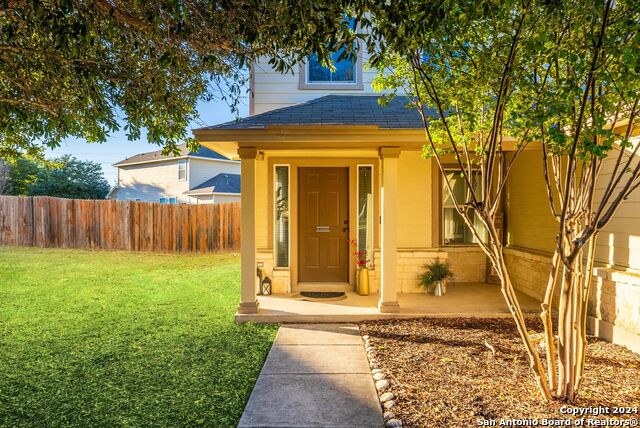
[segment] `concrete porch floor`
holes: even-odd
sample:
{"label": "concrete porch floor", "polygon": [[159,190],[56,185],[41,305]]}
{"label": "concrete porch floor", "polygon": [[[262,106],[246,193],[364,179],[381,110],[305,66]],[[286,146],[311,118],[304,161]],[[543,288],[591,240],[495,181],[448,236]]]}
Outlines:
{"label": "concrete porch floor", "polygon": [[[360,296],[354,292],[347,292],[347,298],[339,301],[305,301],[295,294],[285,295],[257,296],[261,307],[258,314],[235,314],[235,322],[274,323],[344,323],[380,319],[396,319],[422,317],[506,317],[510,316],[499,286],[481,283],[473,284],[449,284],[445,296],[437,297],[424,293],[409,293],[397,295],[400,308],[399,313],[380,313],[377,308],[379,295]],[[523,311],[528,314],[539,314],[541,304],[535,299],[518,292],[517,293]]]}

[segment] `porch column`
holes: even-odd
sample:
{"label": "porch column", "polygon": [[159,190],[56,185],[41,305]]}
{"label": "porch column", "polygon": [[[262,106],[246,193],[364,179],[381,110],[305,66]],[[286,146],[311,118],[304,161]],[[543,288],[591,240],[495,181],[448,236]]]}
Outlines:
{"label": "porch column", "polygon": [[381,229],[381,283],[380,298],[378,306],[380,312],[391,313],[400,311],[397,299],[397,201],[398,179],[398,160],[400,153],[400,149],[396,147],[382,147],[379,153],[382,165],[381,216],[382,216]]}
{"label": "porch column", "polygon": [[241,160],[241,300],[238,309],[238,314],[246,314],[257,313],[259,309],[259,303],[256,297],[257,278],[256,273],[256,249],[255,202],[256,160],[258,152],[257,148],[238,148],[238,154]]}

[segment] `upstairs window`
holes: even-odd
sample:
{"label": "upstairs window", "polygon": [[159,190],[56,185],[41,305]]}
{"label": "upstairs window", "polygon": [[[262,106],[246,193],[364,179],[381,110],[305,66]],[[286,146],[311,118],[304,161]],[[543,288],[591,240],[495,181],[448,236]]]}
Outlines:
{"label": "upstairs window", "polygon": [[350,58],[340,60],[339,58],[344,50],[344,48],[332,54],[332,61],[336,71],[322,65],[315,54],[310,55],[307,66],[307,83],[357,83],[357,75],[356,71],[357,61],[354,55]]}
{"label": "upstairs window", "polygon": [[182,159],[178,161],[178,180],[181,181],[186,181],[187,179],[187,161],[186,159]]}

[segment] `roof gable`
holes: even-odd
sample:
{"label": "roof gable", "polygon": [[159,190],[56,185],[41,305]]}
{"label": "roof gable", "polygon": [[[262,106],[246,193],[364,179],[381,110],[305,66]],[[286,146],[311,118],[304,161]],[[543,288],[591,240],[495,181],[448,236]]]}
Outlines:
{"label": "roof gable", "polygon": [[186,144],[182,144],[178,146],[179,155],[170,154],[168,155],[163,155],[161,150],[138,154],[125,159],[114,164],[114,166],[123,166],[133,164],[149,162],[162,161],[186,157],[197,157],[215,160],[230,160],[230,159],[208,148],[201,146],[198,151],[189,151]]}
{"label": "roof gable", "polygon": [[240,192],[241,178],[239,174],[220,173],[208,180],[192,188],[184,194],[200,194],[223,193],[239,194]]}

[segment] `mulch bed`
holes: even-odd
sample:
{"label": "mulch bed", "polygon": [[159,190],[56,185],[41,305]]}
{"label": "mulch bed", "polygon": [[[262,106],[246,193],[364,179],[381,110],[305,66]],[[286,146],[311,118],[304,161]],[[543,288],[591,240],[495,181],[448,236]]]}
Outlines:
{"label": "mulch bed", "polygon": [[[368,334],[375,349],[375,358],[390,382],[396,403],[393,411],[406,427],[465,427],[478,426],[480,420],[496,420],[499,427],[501,419],[545,418],[566,419],[570,417],[560,413],[560,408],[567,404],[560,402],[544,403],[537,389],[514,323],[511,319],[489,319],[458,318],[444,319],[389,320],[366,322],[361,325],[362,334]],[[640,356],[620,346],[590,337],[585,368],[585,377],[575,406],[640,406]],[[538,319],[531,319],[528,324],[530,330],[542,331],[542,326]],[[485,340],[496,349],[495,356],[485,344]],[[634,414],[623,417],[640,419],[640,415]]]}

